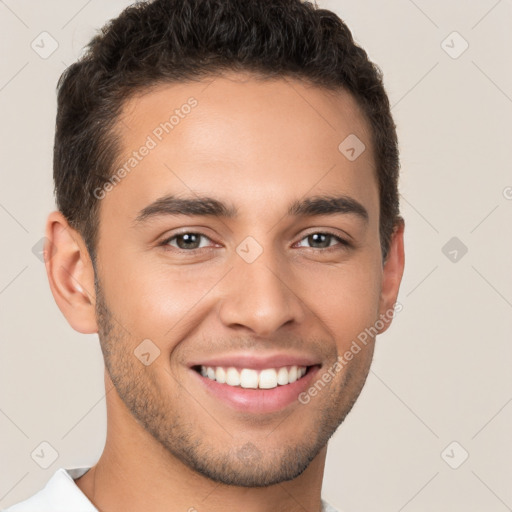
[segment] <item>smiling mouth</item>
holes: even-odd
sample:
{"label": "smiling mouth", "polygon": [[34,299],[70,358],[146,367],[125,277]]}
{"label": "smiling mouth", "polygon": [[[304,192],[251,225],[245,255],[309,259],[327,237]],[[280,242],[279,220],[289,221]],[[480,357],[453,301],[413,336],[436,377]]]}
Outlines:
{"label": "smiling mouth", "polygon": [[222,384],[233,387],[252,389],[272,389],[281,386],[285,386],[303,378],[311,369],[320,365],[308,366],[299,366],[295,365],[276,368],[267,368],[259,370],[248,368],[242,368],[215,366],[210,366],[196,365],[191,368],[204,377]]}

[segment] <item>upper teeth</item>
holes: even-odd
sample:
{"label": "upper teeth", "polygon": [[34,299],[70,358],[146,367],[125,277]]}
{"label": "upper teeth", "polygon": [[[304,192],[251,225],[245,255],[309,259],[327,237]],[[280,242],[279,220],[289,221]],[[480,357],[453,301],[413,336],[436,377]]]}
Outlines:
{"label": "upper teeth", "polygon": [[269,389],[277,387],[277,385],[285,385],[294,382],[302,377],[306,372],[307,367],[297,366],[264,369],[260,371],[245,368],[240,371],[233,367],[223,368],[225,367],[213,367],[201,366],[201,372],[202,376],[215,380],[220,383],[224,383],[231,386],[240,386],[243,388],[252,388]]}

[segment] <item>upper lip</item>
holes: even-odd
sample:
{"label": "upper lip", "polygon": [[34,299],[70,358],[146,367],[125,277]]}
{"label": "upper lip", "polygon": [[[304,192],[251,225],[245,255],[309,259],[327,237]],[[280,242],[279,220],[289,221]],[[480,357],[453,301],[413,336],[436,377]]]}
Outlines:
{"label": "upper lip", "polygon": [[260,370],[268,368],[277,368],[287,366],[311,366],[321,364],[314,356],[288,353],[281,353],[264,356],[257,356],[253,354],[243,353],[234,354],[199,360],[189,363],[189,367],[199,366],[212,367],[234,367]]}

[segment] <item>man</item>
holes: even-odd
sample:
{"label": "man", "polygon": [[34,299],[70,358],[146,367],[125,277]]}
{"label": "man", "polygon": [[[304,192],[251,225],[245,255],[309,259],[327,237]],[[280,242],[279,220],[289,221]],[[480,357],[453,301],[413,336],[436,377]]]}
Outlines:
{"label": "man", "polygon": [[70,325],[80,333],[98,333],[104,358],[108,429],[104,453],[93,468],[59,468],[43,490],[8,511],[210,511],[334,511],[320,496],[328,441],[345,418],[362,390],[370,367],[376,335],[386,330],[392,318],[404,266],[403,223],[398,207],[398,153],[395,127],[379,72],[336,14],[296,0],[181,0],[158,0],[129,7],[94,37],[82,59],[68,68],[60,79],[53,172],[58,210],[49,214],[46,231],[46,267],[53,296]]}

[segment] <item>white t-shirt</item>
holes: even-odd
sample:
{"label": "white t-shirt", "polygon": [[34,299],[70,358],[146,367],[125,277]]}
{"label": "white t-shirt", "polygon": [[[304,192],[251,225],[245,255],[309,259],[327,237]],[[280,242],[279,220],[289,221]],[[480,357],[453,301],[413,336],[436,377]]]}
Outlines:
{"label": "white t-shirt", "polygon": [[[87,472],[91,468],[87,467],[85,468],[75,468],[69,469],[59,468],[47,483],[44,488],[39,491],[29,498],[8,508],[1,512],[99,512],[76,484],[73,480],[77,479]],[[322,512],[339,512],[322,499]]]}

